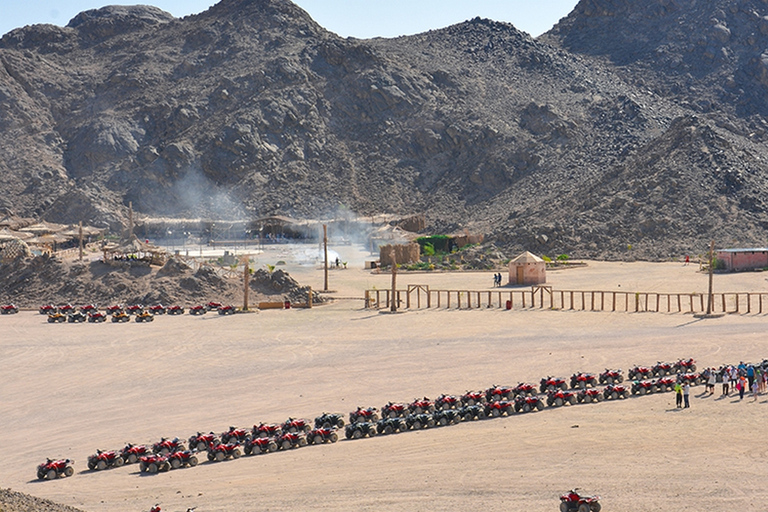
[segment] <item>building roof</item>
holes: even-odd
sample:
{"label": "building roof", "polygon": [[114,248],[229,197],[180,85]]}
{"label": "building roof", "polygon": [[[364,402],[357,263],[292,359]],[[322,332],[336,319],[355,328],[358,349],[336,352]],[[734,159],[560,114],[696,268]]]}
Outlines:
{"label": "building roof", "polygon": [[714,252],[734,253],[749,252],[768,252],[768,248],[733,248],[729,249],[719,249]]}
{"label": "building roof", "polygon": [[544,262],[544,260],[540,258],[528,251],[526,251],[509,262],[512,263],[533,263]]}

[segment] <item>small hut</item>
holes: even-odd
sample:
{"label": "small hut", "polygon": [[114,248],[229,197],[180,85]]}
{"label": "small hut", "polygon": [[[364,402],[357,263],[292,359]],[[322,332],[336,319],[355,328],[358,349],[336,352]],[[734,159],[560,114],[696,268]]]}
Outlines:
{"label": "small hut", "polygon": [[542,259],[527,251],[509,262],[509,284],[524,285],[533,285],[546,283],[546,262]]}

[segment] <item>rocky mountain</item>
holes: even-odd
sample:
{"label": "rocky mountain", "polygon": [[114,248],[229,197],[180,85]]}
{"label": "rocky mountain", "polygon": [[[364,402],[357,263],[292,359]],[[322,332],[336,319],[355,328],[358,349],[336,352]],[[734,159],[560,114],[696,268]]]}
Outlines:
{"label": "rocky mountain", "polygon": [[155,8],[114,6],[81,13],[65,27],[38,25],[17,29],[0,38],[0,166],[4,179],[0,208],[57,222],[125,223],[128,202],[148,215],[249,217],[275,213],[311,217],[345,208],[366,216],[378,213],[426,213],[432,232],[466,230],[481,232],[510,252],[525,249],[552,255],[564,252],[580,257],[659,258],[703,252],[713,237],[722,245],[765,245],[768,115],[768,5],[759,0],[584,0],[550,32],[535,39],[507,24],[480,19],[417,35],[392,39],[343,39],[325,30],[289,0],[223,0],[204,13],[179,20]]}

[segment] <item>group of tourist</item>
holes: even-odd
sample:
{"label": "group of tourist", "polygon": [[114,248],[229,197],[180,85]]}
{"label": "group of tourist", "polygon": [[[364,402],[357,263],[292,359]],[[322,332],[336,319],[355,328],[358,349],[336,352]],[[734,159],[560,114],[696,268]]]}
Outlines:
{"label": "group of tourist", "polygon": [[714,395],[716,386],[718,383],[722,385],[721,397],[729,396],[732,391],[738,393],[741,400],[746,393],[751,393],[755,402],[760,393],[765,393],[768,388],[768,375],[763,367],[750,364],[746,364],[742,361],[737,366],[731,365],[726,365],[718,369],[714,368],[708,368],[702,373],[708,381],[706,385],[710,395]]}

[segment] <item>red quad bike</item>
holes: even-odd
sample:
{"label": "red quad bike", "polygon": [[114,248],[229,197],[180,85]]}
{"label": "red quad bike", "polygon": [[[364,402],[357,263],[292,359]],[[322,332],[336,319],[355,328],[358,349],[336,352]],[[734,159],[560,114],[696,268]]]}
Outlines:
{"label": "red quad bike", "polygon": [[441,410],[458,409],[461,405],[461,399],[455,396],[451,395],[440,394],[435,401],[435,405],[436,409]]}
{"label": "red quad bike", "polygon": [[568,387],[565,379],[560,377],[551,377],[549,376],[541,379],[539,388],[540,392],[544,393],[558,388],[564,390],[568,389]]}
{"label": "red quad bike", "polygon": [[548,406],[553,407],[559,407],[568,404],[573,405],[577,403],[578,399],[576,391],[570,390],[565,391],[559,389],[548,392],[546,401]]}
{"label": "red quad bike", "polygon": [[209,447],[207,457],[209,461],[215,461],[220,462],[229,459],[236,459],[241,456],[241,452],[237,444],[232,443],[224,444],[219,443],[217,444],[212,443]]}
{"label": "red quad bike", "polygon": [[681,373],[683,374],[678,374],[677,379],[681,384],[685,384],[686,382],[692,386],[698,385],[706,382],[706,378],[702,374],[698,373]]}
{"label": "red quad bike", "polygon": [[405,417],[407,413],[407,405],[402,403],[397,403],[389,402],[381,408],[382,418],[398,418]]}
{"label": "red quad bike", "polygon": [[85,305],[79,307],[81,308],[79,308],[81,312],[87,314],[98,311],[98,306],[94,304],[87,304]]}
{"label": "red quad bike", "polygon": [[262,454],[277,451],[279,447],[273,438],[263,437],[255,437],[247,440],[243,447],[244,453],[247,455],[251,455]]}
{"label": "red quad bike", "polygon": [[0,314],[14,314],[18,313],[19,309],[18,307],[13,304],[6,304],[8,305],[4,305],[0,306]]}
{"label": "red quad bike", "polygon": [[659,377],[663,377],[667,375],[675,373],[673,370],[673,364],[666,362],[657,362],[657,364],[652,367],[653,372],[655,376]]}
{"label": "red quad bike", "polygon": [[132,464],[138,462],[140,458],[148,455],[151,453],[151,449],[144,445],[135,445],[128,443],[121,451],[121,455],[123,459],[126,464]]}
{"label": "red quad bike", "polygon": [[166,308],[161,304],[155,304],[157,305],[149,306],[148,311],[154,315],[161,315],[166,313]]}
{"label": "red quad bike", "polygon": [[485,397],[487,402],[507,400],[511,399],[513,396],[513,388],[506,386],[500,386],[494,385],[485,391]]}
{"label": "red quad bike", "polygon": [[315,418],[314,424],[315,428],[322,428],[326,429],[333,428],[344,428],[345,422],[341,414],[334,414],[324,413],[319,416]]}
{"label": "red quad bike", "polygon": [[40,315],[47,315],[54,314],[58,312],[58,308],[55,305],[51,304],[47,304],[40,306],[39,311]]}
{"label": "red quad bike", "polygon": [[612,384],[605,387],[603,392],[605,399],[611,399],[616,400],[622,398],[628,398],[630,395],[630,390],[626,386],[618,384]]}
{"label": "red quad bike", "polygon": [[578,402],[583,403],[587,403],[600,402],[604,400],[604,394],[602,389],[594,388],[588,388],[583,390],[578,391],[577,397]]}
{"label": "red quad bike", "polygon": [[142,313],[144,310],[144,306],[139,304],[133,304],[135,305],[130,305],[126,307],[124,311],[129,315],[133,315]]}
{"label": "red quad bike", "polygon": [[113,451],[105,451],[97,450],[97,453],[89,456],[87,460],[87,465],[90,470],[102,470],[113,467],[120,467],[124,464],[124,460],[119,452]]}
{"label": "red quad bike", "polygon": [[183,444],[178,438],[170,439],[165,438],[161,438],[161,440],[153,445],[152,448],[153,453],[157,454],[166,455],[173,452],[178,451],[182,451],[186,449]]}
{"label": "red quad bike", "polygon": [[328,428],[316,428],[307,433],[306,438],[308,444],[320,445],[326,443],[334,443],[338,441],[338,435],[334,429]]}
{"label": "red quad bike", "polygon": [[308,432],[312,428],[309,421],[304,419],[295,419],[289,417],[287,421],[282,424],[281,427],[283,433],[287,433]]}
{"label": "red quad bike", "polygon": [[247,429],[239,428],[233,427],[235,426],[230,426],[228,431],[221,433],[221,442],[224,444],[232,443],[241,444],[245,442],[249,437],[249,433]]}
{"label": "red quad bike", "polygon": [[197,306],[190,307],[189,310],[189,314],[197,316],[198,315],[203,315],[207,313],[208,311],[204,305],[195,305]]}
{"label": "red quad bike", "polygon": [[96,311],[94,312],[88,313],[88,322],[93,323],[98,323],[105,322],[107,317],[106,313]]}
{"label": "red quad bike", "polygon": [[166,455],[160,454],[152,454],[140,458],[139,468],[142,473],[146,472],[152,474],[168,471],[170,468],[170,464]]}
{"label": "red quad bike", "polygon": [[514,396],[526,396],[526,395],[530,396],[537,395],[538,391],[535,385],[530,383],[520,383],[513,388],[513,392]]}
{"label": "red quad bike", "polygon": [[370,407],[365,409],[358,407],[356,410],[349,413],[349,423],[370,422],[374,423],[379,420],[377,409]]}
{"label": "red quad bike", "polygon": [[482,404],[486,402],[485,393],[481,391],[467,391],[461,398],[462,404],[465,406],[473,406],[478,404]]}
{"label": "red quad bike", "polygon": [[253,432],[253,438],[261,437],[262,438],[274,437],[278,437],[282,435],[282,429],[281,425],[273,424],[267,424],[261,423],[257,426],[258,425],[254,425],[252,432]]}
{"label": "red quad bike", "polygon": [[523,412],[540,411],[544,409],[544,404],[538,396],[519,396],[515,398],[514,406],[515,412]]}
{"label": "red quad bike", "polygon": [[277,445],[280,450],[288,450],[294,448],[306,446],[308,443],[307,438],[302,434],[294,432],[287,432],[275,440]]}
{"label": "red quad bike", "polygon": [[63,476],[64,477],[72,476],[74,472],[72,465],[74,461],[67,459],[56,460],[48,459],[37,467],[37,477],[41,480],[53,480]]}
{"label": "red quad bike", "polygon": [[560,497],[561,502],[560,507],[560,512],[600,512],[601,508],[599,501],[600,497],[598,496],[583,496],[578,493],[578,489],[574,489]]}
{"label": "red quad bike", "polygon": [[650,394],[654,392],[656,388],[654,381],[644,380],[634,381],[631,388],[632,394],[637,394],[641,395]]}
{"label": "red quad bike", "polygon": [[223,306],[223,304],[218,302],[210,301],[204,305],[206,309],[210,311],[213,310],[217,310]]}
{"label": "red quad bike", "polygon": [[125,311],[122,305],[111,305],[105,308],[105,312],[110,315],[113,315],[117,313]]}
{"label": "red quad bike", "polygon": [[696,361],[691,358],[687,359],[682,359],[677,361],[673,366],[673,371],[676,373],[692,373],[696,372],[697,368],[695,362]]}
{"label": "red quad bike", "polygon": [[196,435],[192,435],[188,440],[188,444],[191,450],[202,451],[206,450],[211,443],[218,444],[219,440],[217,436],[212,432],[205,434],[198,432]]}
{"label": "red quad bike", "polygon": [[435,405],[428,397],[424,397],[420,399],[416,399],[408,405],[408,411],[412,414],[416,415],[426,413],[430,413],[435,411]]}
{"label": "red quad bike", "polygon": [[193,467],[198,464],[198,460],[194,453],[190,451],[178,451],[168,455],[168,460],[171,469],[177,469],[188,466]]}
{"label": "red quad bike", "polygon": [[514,403],[502,400],[503,401],[494,401],[489,403],[485,405],[485,413],[487,417],[494,417],[509,416],[514,410]]}
{"label": "red quad bike", "polygon": [[74,312],[75,310],[74,306],[68,303],[57,306],[58,311],[63,314],[68,314]]}
{"label": "red quad bike", "polygon": [[599,384],[610,384],[619,383],[623,382],[624,378],[621,369],[606,369],[605,371],[599,374]]}
{"label": "red quad bike", "polygon": [[668,392],[673,390],[677,381],[678,380],[674,377],[667,376],[669,377],[662,377],[657,379],[653,382],[658,392]]}
{"label": "red quad bike", "polygon": [[178,305],[171,305],[173,306],[169,306],[166,310],[167,315],[183,315],[185,311],[183,307]]}
{"label": "red quad bike", "polygon": [[572,374],[570,381],[570,385],[571,389],[583,389],[587,387],[595,387],[597,384],[597,378],[594,374],[588,373],[580,372]]}
{"label": "red quad bike", "polygon": [[236,307],[233,305],[228,305],[226,306],[222,306],[218,308],[218,314],[221,315],[231,315],[236,313]]}
{"label": "red quad bike", "polygon": [[649,379],[653,377],[654,373],[652,368],[644,366],[635,366],[628,371],[628,376],[629,380]]}

